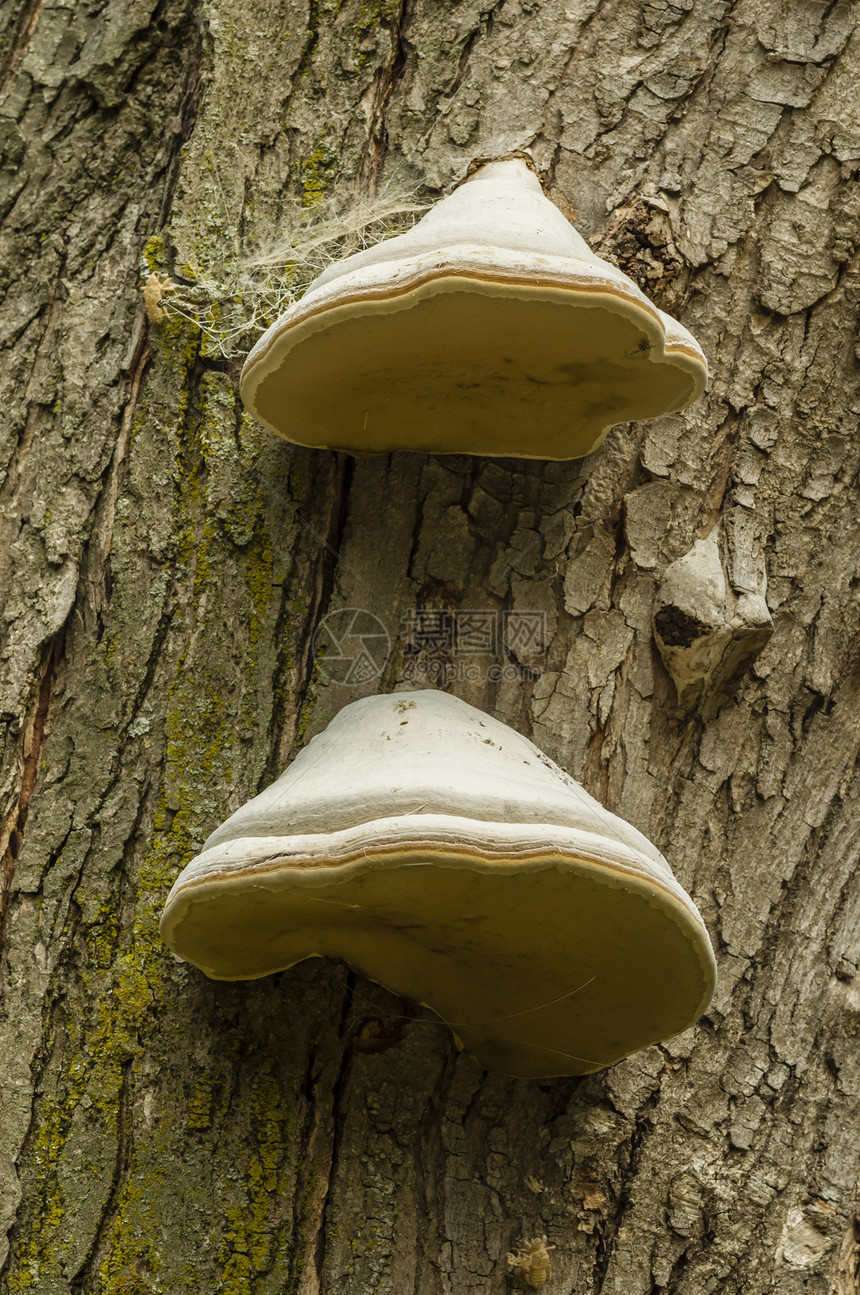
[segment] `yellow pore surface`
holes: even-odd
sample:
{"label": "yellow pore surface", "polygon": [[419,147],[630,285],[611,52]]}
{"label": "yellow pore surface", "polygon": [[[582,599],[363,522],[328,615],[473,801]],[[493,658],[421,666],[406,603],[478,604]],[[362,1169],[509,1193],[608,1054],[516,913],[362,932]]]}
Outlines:
{"label": "yellow pore surface", "polygon": [[664,352],[664,333],[658,315],[611,291],[497,283],[452,276],[434,279],[397,297],[364,298],[327,308],[286,325],[244,375],[242,395],[254,416],[285,439],[304,445],[367,453],[402,450],[558,459],[581,457],[598,447],[608,428],[620,422],[651,418],[681,408],[701,393],[706,373],[701,359],[677,346]]}
{"label": "yellow pore surface", "polygon": [[255,979],[316,955],[338,958],[393,992],[428,1005],[449,1024],[467,1052],[486,1068],[527,1078],[592,1072],[693,1024],[713,990],[714,965],[708,937],[696,916],[678,899],[654,882],[585,860],[538,857],[514,862],[486,861],[467,854],[433,852],[425,847],[409,853],[380,851],[346,863],[297,866],[278,862],[194,884],[176,894],[162,920],[163,937],[186,958],[216,979]]}

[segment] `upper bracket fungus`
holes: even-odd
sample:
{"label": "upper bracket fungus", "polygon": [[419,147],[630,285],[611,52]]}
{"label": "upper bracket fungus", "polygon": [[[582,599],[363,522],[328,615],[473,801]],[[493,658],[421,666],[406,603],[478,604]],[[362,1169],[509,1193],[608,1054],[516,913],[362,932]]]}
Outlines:
{"label": "upper bracket fungus", "polygon": [[242,372],[241,391],[246,408],[264,425],[294,443],[361,453],[409,450],[554,459],[578,458],[596,449],[611,425],[677,411],[701,395],[707,375],[706,357],[687,330],[653,305],[625,273],[598,257],[543,192],[539,180],[520,157],[484,163],[408,232],[332,265],[312,283],[303,298],[276,321],[251,351]]}
{"label": "upper bracket fungus", "polygon": [[351,703],[299,754],[284,775],[216,830],[173,885],[161,922],[162,936],[173,951],[217,980],[263,977],[313,956],[335,956],[392,991],[428,1005],[448,1022],[465,1051],[489,1069],[526,1077],[579,1074],[599,1069],[693,1024],[708,1003],[714,986],[715,962],[702,918],[658,851],[637,830],[602,807],[522,735],[452,696],[431,690],[370,697]]}

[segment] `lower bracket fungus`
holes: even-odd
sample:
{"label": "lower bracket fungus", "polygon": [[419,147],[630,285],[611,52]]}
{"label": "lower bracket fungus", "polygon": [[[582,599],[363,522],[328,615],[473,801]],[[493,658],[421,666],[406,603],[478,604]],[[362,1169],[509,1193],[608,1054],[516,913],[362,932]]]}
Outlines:
{"label": "lower bracket fungus", "polygon": [[412,450],[564,460],[590,454],[613,424],[671,413],[699,398],[708,368],[698,343],[682,325],[658,309],[621,270],[598,257],[546,195],[523,157],[511,157],[478,165],[468,179],[407,232],[332,265],[312,283],[304,296],[272,325],[250,352],[242,373],[241,398],[256,419],[287,440],[304,445],[364,453]]}
{"label": "lower bracket fungus", "polygon": [[171,950],[217,980],[251,979],[279,971],[314,956],[336,957],[393,992],[428,1005],[450,1025],[461,1047],[486,1068],[526,1078],[590,1073],[692,1025],[710,1000],[716,974],[712,949],[700,915],[659,852],[634,828],[606,810],[523,736],[466,703],[434,690],[368,697],[350,704],[302,750],[281,778],[219,826],[174,884],[161,922],[162,935]]}

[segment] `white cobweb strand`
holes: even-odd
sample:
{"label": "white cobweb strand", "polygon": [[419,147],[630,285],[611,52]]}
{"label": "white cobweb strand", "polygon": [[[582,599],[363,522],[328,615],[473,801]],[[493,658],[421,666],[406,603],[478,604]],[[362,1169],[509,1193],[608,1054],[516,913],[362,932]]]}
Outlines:
{"label": "white cobweb strand", "polygon": [[172,284],[157,303],[168,317],[182,318],[199,327],[204,336],[229,357],[244,338],[269,326],[275,318],[300,299],[311,282],[327,267],[345,256],[406,231],[427,208],[412,193],[390,185],[371,198],[362,198],[340,212],[330,206],[290,210],[276,233],[258,246],[224,259],[223,273],[217,277],[202,270],[196,273],[193,285]]}

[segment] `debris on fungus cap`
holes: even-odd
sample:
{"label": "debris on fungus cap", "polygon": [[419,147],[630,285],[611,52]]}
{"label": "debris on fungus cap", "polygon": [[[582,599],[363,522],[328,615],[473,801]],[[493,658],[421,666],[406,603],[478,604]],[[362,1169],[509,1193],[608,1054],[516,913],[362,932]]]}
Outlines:
{"label": "debris on fungus cap", "polygon": [[313,282],[303,298],[275,322],[251,351],[242,372],[241,391],[246,408],[264,425],[293,443],[364,453],[407,450],[556,459],[578,458],[596,449],[611,426],[677,411],[700,396],[707,376],[706,357],[687,330],[653,305],[625,273],[598,257],[543,192],[539,181],[521,157],[483,164],[410,231],[332,265]]}
{"label": "debris on fungus cap", "polygon": [[449,694],[428,690],[370,697],[351,703],[302,750],[281,778],[219,826],[174,884],[160,925],[171,950],[215,979],[234,980],[266,976],[314,956],[336,957],[389,990],[427,1005],[448,1023],[463,1049],[487,1069],[528,1078],[593,1072],[691,1025],[710,1001],[716,968],[703,919],[659,852],[637,830],[602,807],[522,735]]}

